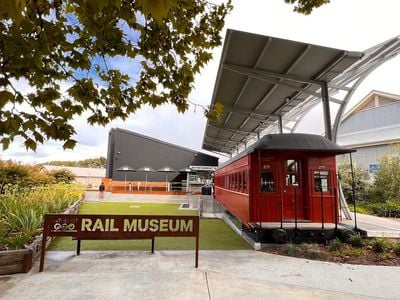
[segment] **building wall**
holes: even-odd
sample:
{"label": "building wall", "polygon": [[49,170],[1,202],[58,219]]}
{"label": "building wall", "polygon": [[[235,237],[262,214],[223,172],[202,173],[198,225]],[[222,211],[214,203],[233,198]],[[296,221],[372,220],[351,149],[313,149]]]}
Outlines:
{"label": "building wall", "polygon": [[114,159],[109,159],[114,157],[115,139],[115,133],[116,131],[117,130],[113,129],[109,131],[108,144],[107,157],[106,176],[108,178],[112,178],[112,174],[114,163]]}
{"label": "building wall", "polygon": [[[362,147],[356,148],[357,152],[353,153],[352,156],[353,162],[358,166],[364,169],[369,170],[374,167],[370,165],[379,165],[379,159],[383,156],[392,153],[392,145],[378,145],[376,146]],[[348,154],[342,155],[337,158],[338,164],[345,160],[349,160],[349,156]]]}
{"label": "building wall", "polygon": [[358,112],[351,115],[341,123],[338,132],[338,141],[340,141],[340,135],[342,134],[354,132],[358,131],[362,131],[399,124],[400,122],[400,103],[392,104],[374,108]]}
{"label": "building wall", "polygon": [[[353,160],[357,165],[371,172],[375,166],[379,164],[379,159],[383,156],[392,153],[392,145],[398,140],[400,140],[400,102],[389,104],[377,107],[367,107],[362,110],[352,114],[342,122],[339,128],[337,140],[338,144],[353,148],[358,151],[352,154]],[[339,164],[344,159],[348,159],[348,155],[338,157]],[[380,99],[380,103],[385,103],[385,99]]]}
{"label": "building wall", "polygon": [[[218,166],[218,158],[199,152],[184,148],[147,137],[136,133],[121,129],[112,129],[109,136],[109,142],[107,170],[107,177],[116,180],[125,180],[125,174],[127,180],[144,181],[146,177],[146,172],[129,172],[117,171],[118,168],[127,165],[137,170],[144,166],[148,166],[156,170],[163,168],[164,166],[168,166],[176,170],[186,168],[192,165],[211,166]],[[154,172],[156,173],[149,172],[147,175],[147,181],[165,181],[168,174],[168,181],[172,181],[175,177],[179,175],[179,172],[169,173]]]}

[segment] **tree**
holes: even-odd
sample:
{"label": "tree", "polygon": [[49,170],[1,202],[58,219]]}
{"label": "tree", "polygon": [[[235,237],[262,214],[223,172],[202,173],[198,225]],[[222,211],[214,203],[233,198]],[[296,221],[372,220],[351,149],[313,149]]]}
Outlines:
{"label": "tree", "polygon": [[[224,18],[231,9],[230,1],[219,5],[212,4],[204,0],[99,0],[95,1],[79,0],[1,0],[0,5],[0,140],[5,150],[16,137],[22,137],[26,148],[35,150],[38,143],[42,143],[47,139],[62,140],[64,148],[73,148],[77,142],[71,138],[75,132],[70,120],[85,112],[89,124],[104,125],[117,118],[125,119],[145,104],[156,106],[166,103],[173,103],[181,113],[188,109],[188,97],[193,87],[194,77],[211,58],[211,50],[221,44],[220,32],[224,25]],[[205,108],[205,114],[211,118],[220,114],[221,106]],[[118,60],[123,60],[129,67],[124,71],[114,66]],[[20,83],[26,82],[32,90],[26,94]],[[65,94],[61,88],[66,82],[68,86]]]}
{"label": "tree", "polygon": [[330,2],[330,0],[285,0],[285,2],[291,4],[295,4],[294,11],[307,15],[311,13],[314,8],[317,8],[321,6]]}
{"label": "tree", "polygon": [[[355,193],[356,201],[366,201],[368,198],[368,193],[371,185],[369,179],[369,175],[367,171],[360,167],[355,164],[354,163],[353,168],[354,173]],[[338,165],[338,169],[339,177],[342,189],[345,197],[347,201],[352,201],[352,178],[350,162],[349,160],[344,160]]]}
{"label": "tree", "polygon": [[[231,0],[217,6],[205,0],[108,0],[1,0],[0,6],[0,140],[5,150],[16,137],[21,137],[27,149],[36,150],[37,144],[49,139],[64,141],[63,148],[74,148],[76,142],[72,137],[75,131],[70,121],[84,112],[89,124],[105,125],[117,118],[126,119],[146,103],[154,107],[166,103],[174,104],[180,113],[186,111],[189,105],[188,97],[192,89],[195,76],[211,58],[211,50],[221,44],[220,32],[223,28],[225,16],[232,9]],[[286,3],[295,4],[294,10],[308,15],[315,8],[329,2],[329,0],[285,0]],[[203,107],[205,115],[211,119],[218,119],[224,107],[217,101],[212,107]],[[123,71],[114,65],[118,60],[123,60],[128,70]],[[64,94],[61,86],[66,84],[68,88]],[[27,84],[32,91],[25,93]]]}
{"label": "tree", "polygon": [[379,167],[375,175],[374,187],[371,194],[373,199],[377,202],[385,202],[391,200],[400,201],[400,144],[396,144],[398,145],[393,146],[392,154],[384,155],[379,161]]}

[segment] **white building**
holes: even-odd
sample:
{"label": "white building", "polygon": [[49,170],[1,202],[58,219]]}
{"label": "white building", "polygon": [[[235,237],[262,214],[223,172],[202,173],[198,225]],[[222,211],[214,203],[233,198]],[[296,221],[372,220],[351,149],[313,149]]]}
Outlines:
{"label": "white building", "polygon": [[352,109],[344,116],[338,131],[337,142],[338,144],[357,149],[357,152],[353,154],[353,160],[357,165],[369,170],[372,174],[378,167],[380,158],[385,155],[392,153],[394,144],[400,143],[400,95],[392,94],[373,90],[365,97]]}
{"label": "white building", "polygon": [[55,170],[60,170],[64,169],[68,170],[76,176],[76,182],[83,184],[87,186],[90,185],[95,188],[97,188],[105,177],[106,172],[106,168],[89,168],[77,167],[61,166],[57,166],[45,165],[43,166],[46,170],[50,171]]}

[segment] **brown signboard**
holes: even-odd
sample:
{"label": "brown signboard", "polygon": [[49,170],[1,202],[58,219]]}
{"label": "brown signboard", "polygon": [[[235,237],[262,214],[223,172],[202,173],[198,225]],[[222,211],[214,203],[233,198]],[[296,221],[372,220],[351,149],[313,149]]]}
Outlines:
{"label": "brown signboard", "polygon": [[195,267],[198,268],[199,232],[199,216],[165,216],[143,215],[84,215],[54,214],[46,214],[44,218],[43,237],[40,265],[39,271],[42,272],[44,267],[45,249],[45,244],[48,237],[63,236],[69,236],[78,241],[78,255],[80,250],[80,241],[85,239],[92,240],[99,239],[97,240],[130,239],[152,239],[152,253],[154,248],[154,237],[196,237],[196,243]]}

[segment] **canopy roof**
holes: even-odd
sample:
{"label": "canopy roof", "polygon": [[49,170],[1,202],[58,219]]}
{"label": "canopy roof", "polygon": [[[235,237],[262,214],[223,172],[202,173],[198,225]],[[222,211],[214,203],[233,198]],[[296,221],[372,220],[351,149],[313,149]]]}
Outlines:
{"label": "canopy roof", "polygon": [[[359,83],[373,69],[400,51],[400,41],[398,37],[376,46],[364,52],[353,52],[272,37],[232,30],[228,30],[226,36],[212,98],[211,105],[219,102],[224,105],[224,111],[220,121],[208,121],[203,140],[203,148],[212,151],[231,154],[248,146],[263,134],[281,132],[293,132],[300,121],[309,110],[321,101],[323,84],[327,84],[328,102],[333,102],[341,105],[339,112],[340,117],[352,93]],[[337,99],[332,96],[339,91],[344,91],[345,97],[341,99]],[[338,120],[335,119],[334,127],[335,137]]]}
{"label": "canopy roof", "polygon": [[245,150],[246,154],[248,154],[256,150],[283,151],[289,150],[294,151],[319,152],[327,152],[333,154],[342,154],[349,153],[357,151],[338,145],[334,143],[322,136],[313,134],[308,134],[294,133],[290,134],[286,133],[287,134],[269,134],[262,137],[262,138]]}
{"label": "canopy roof", "polygon": [[267,150],[272,152],[277,151],[292,151],[325,153],[335,155],[356,152],[356,150],[337,145],[321,135],[296,133],[285,133],[283,134],[268,134],[263,137],[240,153],[231,160],[225,163],[224,165],[228,164],[232,161],[258,150]]}

